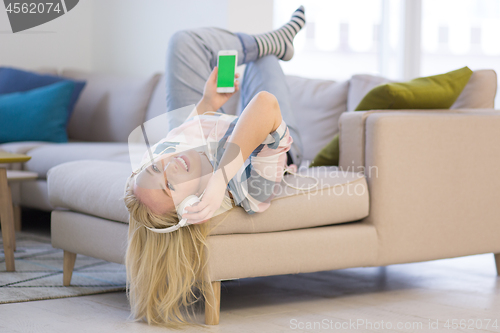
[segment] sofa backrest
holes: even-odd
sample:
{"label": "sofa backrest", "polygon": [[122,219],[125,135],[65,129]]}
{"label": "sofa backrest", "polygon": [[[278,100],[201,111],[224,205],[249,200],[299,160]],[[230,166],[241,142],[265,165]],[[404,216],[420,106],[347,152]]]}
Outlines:
{"label": "sofa backrest", "polygon": [[145,121],[152,119],[165,113],[167,109],[166,102],[166,88],[165,75],[161,73],[158,82],[152,94],[151,99],[146,112],[145,117]]}
{"label": "sofa backrest", "polygon": [[[290,94],[292,101],[292,111],[295,117],[298,129],[301,136],[304,148],[303,158],[310,161],[331,139],[338,131],[338,120],[341,114],[347,110],[347,94],[349,85],[349,81],[339,82],[328,80],[311,79],[294,76],[286,76],[287,83],[290,89]],[[145,120],[149,120],[164,113],[166,109],[166,100],[165,81],[163,75],[158,85],[155,89],[151,102],[147,111]],[[241,107],[239,100],[240,92],[237,92],[223,107],[224,112],[231,114],[239,114]],[[157,141],[162,138],[150,138],[150,141]]]}
{"label": "sofa backrest", "polygon": [[158,84],[161,75],[157,74],[144,78],[117,75],[68,69],[64,69],[59,75],[78,80],[83,80],[87,82],[76,104],[68,125],[68,137],[73,140],[80,141],[119,142],[127,142],[129,134],[143,122],[154,90]]}
{"label": "sofa backrest", "polygon": [[[134,128],[149,120],[166,112],[166,92],[164,75],[158,74],[145,78],[121,77],[113,74],[94,73],[65,69],[59,74],[66,77],[88,81],[78,101],[68,127],[68,132],[70,139],[82,141],[110,141],[127,142],[128,136]],[[348,81],[339,82],[328,80],[311,79],[287,75],[286,79],[290,90],[292,109],[304,147],[304,159],[311,160],[339,131],[339,118],[343,112],[353,110],[368,91],[377,85],[391,81],[382,77],[367,75],[355,75]],[[468,83],[452,108],[493,108],[497,88],[496,73],[492,70],[475,70]],[[240,111],[238,91],[224,106],[224,112],[237,115]],[[162,138],[150,138],[150,141],[157,141]]]}

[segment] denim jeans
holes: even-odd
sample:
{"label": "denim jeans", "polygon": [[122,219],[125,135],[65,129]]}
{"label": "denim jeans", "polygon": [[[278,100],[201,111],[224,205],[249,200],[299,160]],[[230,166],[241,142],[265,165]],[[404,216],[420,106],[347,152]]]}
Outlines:
{"label": "denim jeans", "polygon": [[[209,27],[177,31],[168,42],[165,77],[166,75],[167,111],[171,111],[193,104],[197,104],[202,97],[205,83],[213,69],[217,64],[217,55],[220,50],[238,50],[238,65],[246,64],[243,80],[240,85],[240,95],[241,111],[245,108],[252,98],[260,91],[267,91],[273,94],[277,98],[283,118],[288,127],[294,142],[289,152],[292,162],[299,167],[302,160],[302,145],[301,138],[297,130],[297,124],[291,108],[290,93],[282,69],[276,56],[270,55],[259,58],[257,43],[252,36],[242,33],[235,33],[219,28]],[[224,112],[224,106],[218,111]]]}

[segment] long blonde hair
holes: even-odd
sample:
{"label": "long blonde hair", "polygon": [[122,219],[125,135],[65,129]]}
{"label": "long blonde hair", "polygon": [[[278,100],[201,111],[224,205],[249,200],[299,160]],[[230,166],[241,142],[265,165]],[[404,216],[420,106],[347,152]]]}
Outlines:
{"label": "long blonde hair", "polygon": [[[163,228],[177,224],[179,220],[175,211],[162,216],[155,214],[134,195],[132,183],[133,175],[128,180],[126,186],[124,200],[130,215],[129,222],[128,243],[125,260],[127,277],[126,294],[131,306],[131,315],[135,321],[145,320],[149,324],[157,325],[176,329],[187,325],[204,326],[195,322],[194,317],[197,302],[202,295],[207,300],[215,299],[208,268],[208,249],[206,239],[210,232],[210,220],[204,223],[188,225],[170,233],[155,233],[144,227]],[[226,210],[235,205],[227,196],[221,208]],[[204,306],[214,306],[209,303]]]}

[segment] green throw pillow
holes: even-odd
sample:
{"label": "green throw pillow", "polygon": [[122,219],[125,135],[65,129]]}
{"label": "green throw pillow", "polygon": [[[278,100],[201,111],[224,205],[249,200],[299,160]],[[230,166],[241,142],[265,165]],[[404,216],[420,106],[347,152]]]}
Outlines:
{"label": "green throw pillow", "polygon": [[451,107],[458,97],[468,82],[472,72],[467,66],[460,69],[443,74],[432,76],[418,78],[404,83],[389,83],[380,85],[374,88],[366,94],[354,111],[364,110],[405,109],[447,109]]}
{"label": "green throw pillow", "polygon": [[[388,83],[377,86],[368,92],[357,106],[355,111],[368,110],[403,109],[449,109],[456,100],[468,82],[473,72],[467,66],[463,68],[443,74],[432,76],[417,78],[407,82],[399,83]],[[339,146],[339,134],[337,134],[315,157],[309,167],[334,165],[338,165],[340,149]]]}
{"label": "green throw pillow", "polygon": [[339,161],[340,150],[339,145],[339,134],[336,134],[332,140],[315,156],[309,167],[321,166],[338,165]]}

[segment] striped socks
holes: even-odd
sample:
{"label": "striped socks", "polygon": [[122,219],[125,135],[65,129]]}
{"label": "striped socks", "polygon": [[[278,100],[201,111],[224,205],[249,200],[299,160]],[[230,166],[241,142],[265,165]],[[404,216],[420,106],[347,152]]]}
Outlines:
{"label": "striped socks", "polygon": [[271,54],[276,55],[280,60],[287,61],[292,58],[294,53],[293,40],[295,36],[305,25],[305,18],[304,7],[300,6],[293,14],[290,21],[280,28],[265,34],[253,35],[258,45],[259,54],[259,58]]}

